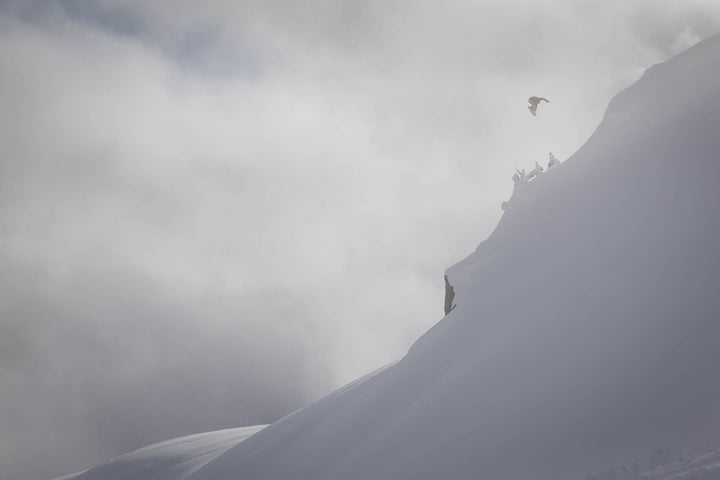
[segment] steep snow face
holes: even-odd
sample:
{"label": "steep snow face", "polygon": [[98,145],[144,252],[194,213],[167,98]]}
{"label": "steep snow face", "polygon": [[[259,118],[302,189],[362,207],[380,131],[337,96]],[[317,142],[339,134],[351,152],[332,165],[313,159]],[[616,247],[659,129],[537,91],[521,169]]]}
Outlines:
{"label": "steep snow face", "polygon": [[[234,439],[196,460],[177,454],[183,442],[145,448],[80,475],[82,479],[148,478],[202,480],[242,479],[347,480],[457,479],[556,480],[584,478],[588,471],[622,472],[608,466],[626,463],[660,445],[677,443],[692,448],[720,439],[720,116],[720,36],[715,36],[665,63],[649,69],[642,79],[613,99],[598,130],[576,154],[561,165],[517,187],[496,230],[473,254],[447,271],[456,307],[412,347],[405,358],[348,386],[270,426],[219,455]],[[717,452],[655,472],[657,479],[718,478]]]}
{"label": "steep snow face", "polygon": [[648,70],[642,79],[613,99],[598,130],[574,156],[515,191],[496,230],[473,254],[447,271],[457,307],[421,338],[401,361],[269,427],[190,475],[193,480],[237,479],[452,479],[555,480],[582,478],[589,471],[623,463],[658,446],[676,442],[687,447],[701,446],[720,438],[720,136],[720,36],[714,36],[671,60]]}
{"label": "steep snow face", "polygon": [[175,480],[185,477],[230,448],[262,429],[265,426],[252,426],[205,433],[187,436],[147,446],[102,464],[88,471],[58,478],[57,480]]}
{"label": "steep snow face", "polygon": [[473,254],[447,271],[457,307],[421,338],[400,362],[268,427],[189,476],[194,480],[246,479],[383,480],[451,478],[455,479],[550,480],[582,478],[588,471],[626,462],[659,445],[677,442],[687,447],[706,445],[720,436],[720,140],[720,36],[714,36],[673,59],[649,69],[642,79],[613,99],[598,130],[574,156],[515,191],[496,230]]}

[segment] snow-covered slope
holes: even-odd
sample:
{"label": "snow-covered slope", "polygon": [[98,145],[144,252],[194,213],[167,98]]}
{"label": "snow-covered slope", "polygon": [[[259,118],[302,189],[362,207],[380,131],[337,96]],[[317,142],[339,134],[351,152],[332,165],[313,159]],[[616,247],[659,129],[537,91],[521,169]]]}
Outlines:
{"label": "snow-covered slope", "polygon": [[[677,443],[691,449],[706,445],[720,437],[720,150],[720,36],[714,36],[684,53],[648,70],[641,80],[614,98],[598,130],[572,158],[516,189],[496,230],[473,254],[447,271],[457,307],[418,341],[401,361],[354,383],[258,432],[187,476],[187,480],[371,480],[435,479],[532,480],[583,479],[588,472],[626,463],[660,445]],[[108,478],[87,473],[84,479]]]}
{"label": "snow-covered slope", "polygon": [[691,451],[689,452],[677,447],[655,449],[647,458],[635,460],[632,464],[621,466],[613,466],[602,472],[592,472],[586,476],[584,480],[717,480],[720,476],[720,447]]}
{"label": "snow-covered slope", "polygon": [[626,461],[662,443],[677,442],[690,447],[705,444],[720,436],[720,153],[720,36],[715,36],[661,65],[651,68],[642,79],[613,99],[598,130],[572,158],[517,190],[495,232],[469,257],[447,271],[455,288],[457,308],[421,338],[398,364],[273,425],[217,458],[190,477],[195,480],[240,478],[255,479],[477,479],[557,479],[581,477],[590,470]]}
{"label": "snow-covered slope", "polygon": [[187,476],[230,448],[236,445],[260,430],[265,426],[252,426],[191,435],[147,446],[99,465],[85,472],[62,477],[55,480],[83,480],[92,479],[115,480],[176,480]]}

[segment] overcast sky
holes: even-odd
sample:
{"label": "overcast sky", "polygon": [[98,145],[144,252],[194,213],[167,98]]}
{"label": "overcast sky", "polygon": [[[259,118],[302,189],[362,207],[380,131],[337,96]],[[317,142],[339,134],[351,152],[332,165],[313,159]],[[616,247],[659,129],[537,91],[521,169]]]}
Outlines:
{"label": "overcast sky", "polygon": [[[644,69],[720,30],[720,4],[715,1],[626,0],[486,1],[178,1],[8,0],[0,3],[0,409],[0,460],[4,477],[20,480],[42,479],[87,468],[107,458],[172,436],[272,421],[364,373],[402,356],[413,341],[443,316],[443,270],[467,255],[492,231],[511,192],[513,170],[547,162],[548,151],[565,161],[596,127],[611,96],[638,78]],[[534,119],[525,108],[530,95],[547,97]]]}

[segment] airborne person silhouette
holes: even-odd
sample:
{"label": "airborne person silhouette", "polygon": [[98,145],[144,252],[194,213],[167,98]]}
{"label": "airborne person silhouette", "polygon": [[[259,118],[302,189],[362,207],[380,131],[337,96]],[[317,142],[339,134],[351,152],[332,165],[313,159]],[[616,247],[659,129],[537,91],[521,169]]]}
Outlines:
{"label": "airborne person silhouette", "polygon": [[550,102],[547,99],[540,97],[533,96],[528,99],[529,104],[528,108],[530,112],[533,116],[536,116],[536,113],[538,105],[541,101],[544,101],[548,103]]}

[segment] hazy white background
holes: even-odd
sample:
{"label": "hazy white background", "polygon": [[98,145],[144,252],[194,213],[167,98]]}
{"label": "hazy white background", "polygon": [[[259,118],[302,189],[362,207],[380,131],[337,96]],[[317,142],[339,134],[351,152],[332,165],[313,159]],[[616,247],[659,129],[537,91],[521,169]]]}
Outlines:
{"label": "hazy white background", "polygon": [[[720,5],[715,1],[459,1],[259,1],[255,2],[31,1],[0,1],[0,433],[0,459],[3,475],[20,480],[49,477],[91,466],[104,459],[155,441],[189,433],[271,421],[367,371],[402,356],[412,342],[443,315],[443,270],[472,251],[493,229],[510,194],[514,169],[547,162],[548,151],[564,161],[592,133],[612,95],[639,77],[644,69],[720,30]],[[534,119],[526,110],[526,99],[533,94],[549,98]]]}

